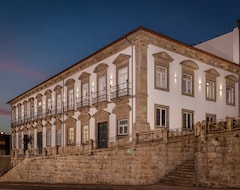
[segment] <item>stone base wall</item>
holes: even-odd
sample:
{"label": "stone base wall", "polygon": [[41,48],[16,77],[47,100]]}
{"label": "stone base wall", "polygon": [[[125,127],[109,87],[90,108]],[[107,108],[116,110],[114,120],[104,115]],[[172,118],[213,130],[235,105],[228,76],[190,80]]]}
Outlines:
{"label": "stone base wall", "polygon": [[232,131],[230,132],[218,133],[214,134],[210,134],[199,137],[198,141],[198,145],[196,154],[197,170],[197,181],[199,186],[224,187],[231,187],[240,188],[240,131]]}
{"label": "stone base wall", "polygon": [[161,142],[151,142],[138,145],[133,145],[129,146],[104,149],[99,149],[91,151],[80,151],[76,154],[69,155],[50,155],[33,158],[27,158],[10,171],[7,174],[0,178],[0,182],[27,182],[50,183],[96,184],[130,184],[134,185],[138,184],[154,184],[167,173],[186,160],[193,159],[194,155],[194,136],[189,136],[180,139],[177,141],[165,143]]}

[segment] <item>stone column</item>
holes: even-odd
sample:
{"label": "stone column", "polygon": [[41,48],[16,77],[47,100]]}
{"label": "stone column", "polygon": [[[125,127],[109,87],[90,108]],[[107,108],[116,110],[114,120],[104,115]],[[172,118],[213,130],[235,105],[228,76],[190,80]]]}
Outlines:
{"label": "stone column", "polygon": [[[238,36],[238,42],[239,40],[238,46],[239,52],[238,59],[238,63],[240,66],[240,19],[238,20],[237,21],[237,25],[239,33]],[[240,75],[237,77],[239,78],[238,83],[238,117],[240,117]]]}
{"label": "stone column", "polygon": [[134,134],[135,134],[141,131],[145,131],[150,128],[149,127],[147,116],[147,108],[148,110],[147,101],[147,96],[148,98],[147,91],[147,66],[148,68],[147,61],[147,48],[148,44],[144,39],[140,37],[139,39],[135,41],[135,57],[136,55],[135,64],[136,69],[135,72],[136,72],[135,77],[135,97],[136,103],[135,101],[136,109],[135,107],[136,113],[136,119],[134,124],[133,133]]}

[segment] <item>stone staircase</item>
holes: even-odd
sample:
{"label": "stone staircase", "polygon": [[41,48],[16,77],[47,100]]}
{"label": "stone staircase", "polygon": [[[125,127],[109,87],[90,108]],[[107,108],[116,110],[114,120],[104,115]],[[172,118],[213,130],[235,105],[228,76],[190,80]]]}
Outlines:
{"label": "stone staircase", "polygon": [[160,179],[159,183],[169,185],[186,186],[195,186],[195,161],[193,160],[187,160],[182,164],[176,167],[175,170],[174,170],[166,175],[164,178]]}
{"label": "stone staircase", "polygon": [[1,176],[8,171],[11,167],[10,156],[0,156],[0,176]]}

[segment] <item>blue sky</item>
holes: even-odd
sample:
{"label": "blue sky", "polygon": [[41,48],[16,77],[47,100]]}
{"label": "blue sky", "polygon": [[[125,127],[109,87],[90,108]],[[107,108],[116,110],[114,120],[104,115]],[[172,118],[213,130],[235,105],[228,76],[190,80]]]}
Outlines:
{"label": "blue sky", "polygon": [[140,26],[142,26],[190,45],[199,43],[231,31],[236,25],[237,19],[240,19],[240,0],[234,0],[223,1],[215,0],[134,0],[0,0],[0,112],[0,131],[10,133],[10,106],[5,103],[17,96],[89,55],[120,37]]}

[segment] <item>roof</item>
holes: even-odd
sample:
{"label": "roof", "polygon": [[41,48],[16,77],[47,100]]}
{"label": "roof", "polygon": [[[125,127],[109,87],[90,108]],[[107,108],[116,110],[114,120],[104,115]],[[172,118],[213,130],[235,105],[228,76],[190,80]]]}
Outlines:
{"label": "roof", "polygon": [[[21,99],[25,98],[47,87],[64,79],[71,75],[72,75],[80,70],[82,70],[97,60],[99,61],[105,57],[110,55],[105,53],[108,51],[108,53],[113,54],[120,50],[121,48],[125,48],[130,46],[134,44],[134,40],[136,40],[136,37],[145,36],[144,38],[153,44],[158,45],[167,49],[186,56],[187,55],[194,59],[196,59],[212,65],[227,70],[231,67],[231,72],[238,74],[240,74],[240,66],[232,62],[191,46],[176,40],[172,38],[158,33],[154,31],[141,26],[140,26],[107,45],[95,52],[86,57],[53,76],[35,86],[16,97],[12,99],[7,102],[9,104],[13,104]],[[118,48],[111,48],[118,45]],[[211,61],[209,61],[210,58],[214,59]],[[185,51],[182,49],[185,48]],[[111,49],[111,51],[108,50]]]}

